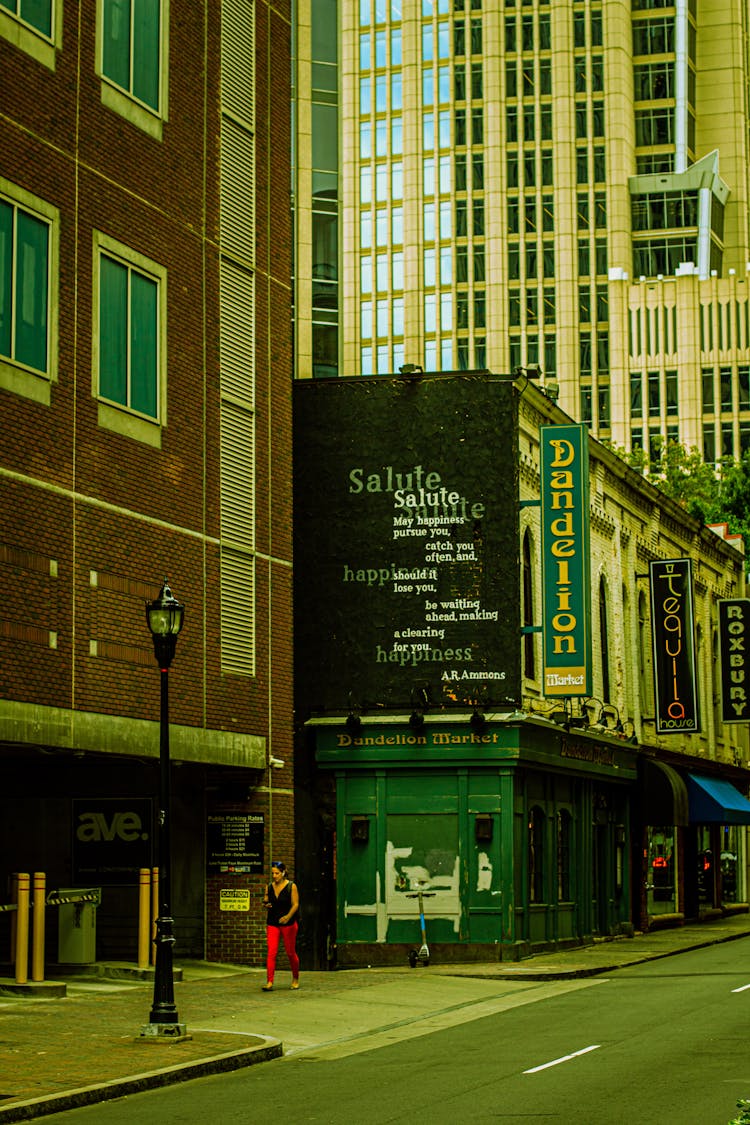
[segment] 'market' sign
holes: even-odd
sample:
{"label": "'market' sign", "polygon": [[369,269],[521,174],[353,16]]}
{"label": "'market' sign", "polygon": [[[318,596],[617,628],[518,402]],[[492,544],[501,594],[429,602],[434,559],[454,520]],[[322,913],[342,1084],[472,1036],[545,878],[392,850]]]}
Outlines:
{"label": "'market' sign", "polygon": [[544,696],[587,696],[591,694],[591,636],[588,455],[588,435],[585,425],[572,424],[540,427],[542,551],[544,594],[543,619],[544,651]]}
{"label": "'market' sign", "polygon": [[484,373],[413,378],[377,377],[301,382],[295,385],[295,675],[298,698],[308,713],[415,709],[424,705],[443,708],[514,703],[520,697],[517,393],[511,381]]}

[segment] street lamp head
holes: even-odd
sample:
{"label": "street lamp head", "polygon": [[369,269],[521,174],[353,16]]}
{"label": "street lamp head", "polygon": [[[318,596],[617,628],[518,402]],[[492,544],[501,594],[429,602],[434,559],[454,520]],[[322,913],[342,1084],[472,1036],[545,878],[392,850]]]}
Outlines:
{"label": "street lamp head", "polygon": [[174,656],[177,637],[182,629],[184,618],[184,605],[175,599],[165,577],[160,593],[155,600],[146,604],[147,623],[151,632],[157,661],[162,668],[168,668]]}

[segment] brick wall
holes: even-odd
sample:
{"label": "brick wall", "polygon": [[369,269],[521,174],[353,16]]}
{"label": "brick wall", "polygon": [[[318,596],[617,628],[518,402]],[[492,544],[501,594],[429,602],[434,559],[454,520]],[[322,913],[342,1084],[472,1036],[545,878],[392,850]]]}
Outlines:
{"label": "brick wall", "polygon": [[[0,60],[7,113],[0,125],[0,177],[60,209],[58,377],[48,406],[0,389],[4,425],[0,445],[0,569],[5,594],[0,623],[0,700],[138,719],[158,719],[158,678],[143,603],[156,595],[165,573],[187,612],[170,679],[171,723],[260,736],[287,767],[245,780],[252,793],[245,806],[266,816],[267,869],[273,850],[293,857],[291,710],[291,323],[289,6],[256,5],[257,231],[257,450],[247,475],[256,487],[257,592],[254,613],[258,667],[254,678],[221,673],[219,521],[219,194],[218,167],[221,24],[215,5],[172,0],[170,10],[168,111],[159,141],[104,105],[95,64],[97,0],[63,5],[64,28],[54,70],[48,70],[0,35]],[[92,389],[93,241],[97,230],[167,269],[167,417],[159,449],[102,426]],[[205,945],[208,956],[251,963],[263,959],[264,925],[257,909],[244,918],[218,911],[217,880],[207,880]],[[252,880],[254,902],[267,877]]]}

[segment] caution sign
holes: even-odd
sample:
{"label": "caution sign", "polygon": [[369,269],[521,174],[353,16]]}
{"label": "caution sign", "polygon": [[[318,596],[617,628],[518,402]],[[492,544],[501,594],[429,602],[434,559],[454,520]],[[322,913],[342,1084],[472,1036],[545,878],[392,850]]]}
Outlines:
{"label": "caution sign", "polygon": [[250,901],[250,891],[247,889],[220,889],[219,893],[220,899],[220,911],[249,911]]}

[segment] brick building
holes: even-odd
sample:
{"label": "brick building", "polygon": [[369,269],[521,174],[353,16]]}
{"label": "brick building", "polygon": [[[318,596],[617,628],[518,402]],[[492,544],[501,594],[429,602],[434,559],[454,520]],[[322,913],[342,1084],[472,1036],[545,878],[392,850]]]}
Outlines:
{"label": "brick building", "polygon": [[[45,871],[48,887],[102,886],[97,922],[97,957],[134,958],[138,869],[159,862],[152,848],[159,744],[159,676],[143,611],[166,575],[187,612],[170,677],[173,889],[177,956],[258,962],[265,937],[257,904],[270,859],[293,856],[291,720],[291,354],[289,173],[290,169],[289,6],[233,0],[215,4],[160,0],[137,26],[117,0],[46,1],[29,8],[12,3],[0,9],[0,63],[5,97],[0,134],[0,391],[3,422],[0,443],[0,752],[4,781],[0,798],[0,876],[6,898],[13,872]],[[250,891],[236,900],[247,909],[222,910],[222,890]],[[48,960],[55,961],[56,911],[48,909]]]}
{"label": "brick building", "polygon": [[[692,517],[562,411],[548,385],[482,371],[297,381],[295,388],[295,692],[300,730],[298,782],[305,771],[318,825],[298,815],[311,837],[297,853],[303,886],[322,873],[320,890],[306,910],[305,931],[316,932],[321,954],[334,942],[338,966],[405,963],[419,936],[418,894],[423,894],[430,946],[441,960],[514,959],[539,951],[748,909],[749,760],[743,636],[750,618],[742,546]],[[737,657],[725,678],[726,611],[732,606]]]}

